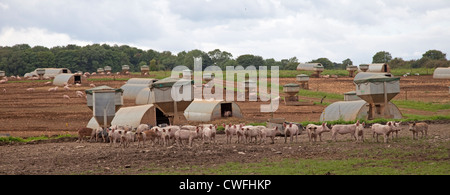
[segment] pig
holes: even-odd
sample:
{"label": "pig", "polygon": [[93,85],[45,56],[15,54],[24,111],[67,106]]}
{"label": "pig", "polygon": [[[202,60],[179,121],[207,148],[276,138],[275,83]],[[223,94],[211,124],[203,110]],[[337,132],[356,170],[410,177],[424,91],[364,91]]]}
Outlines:
{"label": "pig", "polygon": [[365,126],[365,125],[364,121],[361,125],[357,126],[355,133],[356,139],[356,141],[359,141],[364,142],[364,134],[363,130]]}
{"label": "pig", "polygon": [[89,128],[80,128],[78,131],[79,138],[77,142],[83,142],[83,139],[87,136],[92,136],[93,129]]}
{"label": "pig", "polygon": [[293,140],[294,135],[296,138],[296,142],[298,142],[298,139],[299,129],[297,125],[290,123],[292,124],[288,124],[284,123],[283,126],[285,129],[285,143],[287,143],[287,138],[288,134],[290,137],[290,141],[292,144]]}
{"label": "pig", "polygon": [[355,124],[347,125],[334,125],[331,130],[332,135],[332,139],[335,141],[337,141],[336,136],[338,133],[342,135],[345,134],[350,134],[356,141],[357,139],[355,134],[360,131],[357,131],[357,128],[363,128],[359,121],[359,119]]}
{"label": "pig", "polygon": [[91,140],[95,137],[95,141],[98,142],[98,140],[100,137],[104,140],[102,141],[106,143],[106,139],[108,135],[106,131],[101,127],[97,127],[99,128],[95,129],[95,133],[93,133],[94,135],[92,138],[91,136]]}
{"label": "pig", "polygon": [[189,146],[192,147],[193,140],[198,138],[199,136],[200,138],[200,133],[199,135],[200,130],[198,128],[196,131],[182,130],[176,131],[175,134],[175,139],[178,146],[179,147],[181,147],[183,139],[184,140],[188,140],[189,142]]}
{"label": "pig", "polygon": [[[243,128],[246,139],[245,139],[247,143],[251,143],[253,139],[254,137],[255,139],[255,143],[257,143],[257,138],[260,137],[261,137],[261,130],[265,128],[264,126],[254,126],[250,127],[247,127]],[[250,139],[250,142],[248,142],[248,139]]]}
{"label": "pig", "polygon": [[392,140],[394,137],[394,133],[396,134],[396,138],[398,138],[398,132],[402,130],[401,125],[401,123],[399,122],[397,123],[393,121],[389,121],[391,122],[392,125],[393,123],[393,130],[391,132],[392,136]]}
{"label": "pig", "polygon": [[125,130],[119,129],[116,128],[118,127],[114,127],[109,130],[106,131],[108,131],[108,135],[110,142],[110,146],[114,145],[118,142],[120,142],[121,137],[121,133]]}
{"label": "pig", "polygon": [[146,124],[140,124],[137,128],[136,132],[139,133],[139,132],[143,132],[150,129],[148,125]]}
{"label": "pig", "polygon": [[244,124],[238,124],[240,125],[236,125],[236,131],[237,139],[236,143],[240,143],[241,140],[245,139],[245,135],[243,130],[242,127],[244,127]]}
{"label": "pig", "polygon": [[225,129],[225,133],[227,137],[227,145],[229,142],[230,144],[233,136],[233,135],[237,133],[237,126],[235,125],[230,124],[228,125],[223,124],[223,126]]}
{"label": "pig", "polygon": [[232,116],[232,112],[231,111],[227,111],[224,113],[224,117],[231,117]]}
{"label": "pig", "polygon": [[[212,130],[207,134],[210,134],[208,138],[207,136],[206,138],[210,139],[211,142],[211,138],[214,142],[215,144],[216,140],[216,138],[215,140],[217,129],[217,125],[207,124],[203,124],[199,126],[201,127],[204,132],[205,130],[205,128],[209,128]],[[202,139],[205,139],[205,134],[206,135],[203,131],[202,133]]]}
{"label": "pig", "polygon": [[312,141],[313,139],[315,143],[316,142],[317,136],[317,128],[319,128],[315,125],[313,126],[309,126],[308,124],[307,129],[308,135],[310,143],[312,143]]}
{"label": "pig", "polygon": [[156,126],[154,127],[149,130],[144,131],[145,134],[147,139],[152,141],[152,145],[153,147],[157,139],[159,145],[160,142],[159,142],[162,136],[161,133],[162,135],[162,128]]}
{"label": "pig", "polygon": [[384,143],[387,143],[388,141],[389,134],[394,130],[394,125],[390,122],[389,121],[386,125],[382,125],[377,123],[372,125],[371,130],[372,128],[373,134],[373,138],[375,138],[375,134],[377,135],[376,137],[377,143],[378,141],[378,135],[383,135],[384,139]]}
{"label": "pig", "polygon": [[208,143],[211,143],[211,141],[213,138],[215,143],[215,137],[213,137],[213,130],[211,129],[215,128],[211,125],[210,126],[204,127],[203,130],[203,139],[204,141],[208,140]]}
{"label": "pig", "polygon": [[134,134],[135,134],[134,132],[125,130],[126,131],[119,131],[120,137],[120,143],[125,149],[125,147],[129,147],[130,143],[134,141]]}
{"label": "pig", "polygon": [[[311,138],[310,134],[312,133],[312,128],[316,127],[315,128],[314,131],[314,135],[311,136],[316,136],[318,135],[320,141],[322,142],[321,136],[323,132],[328,132],[332,131],[328,128],[327,123],[322,123],[322,125],[320,125],[308,124],[306,127],[307,133],[308,131],[308,136],[311,143]],[[315,139],[314,142],[316,141]]]}
{"label": "pig", "polygon": [[428,124],[423,122],[419,123],[414,122],[413,124],[409,124],[409,131],[412,131],[413,135],[413,139],[415,139],[417,137],[418,140],[418,134],[420,131],[422,135],[422,139],[425,133],[425,136],[427,136],[428,126]]}
{"label": "pig", "polygon": [[166,135],[167,133],[168,137],[167,141],[169,141],[167,144],[170,144],[170,138],[171,140],[172,138],[175,143],[175,132],[181,129],[180,128],[179,126],[167,126],[162,129],[164,130],[165,128],[166,132]]}
{"label": "pig", "polygon": [[141,141],[142,143],[142,147],[145,147],[146,135],[144,132],[138,132],[137,131],[136,136],[138,143],[137,148],[141,147],[140,146]]}
{"label": "pig", "polygon": [[270,137],[272,141],[271,144],[272,144],[276,143],[274,141],[276,135],[279,134],[278,129],[278,127],[275,127],[271,129],[269,128],[265,128],[261,130],[261,137],[265,144],[266,140],[267,139],[265,138]]}

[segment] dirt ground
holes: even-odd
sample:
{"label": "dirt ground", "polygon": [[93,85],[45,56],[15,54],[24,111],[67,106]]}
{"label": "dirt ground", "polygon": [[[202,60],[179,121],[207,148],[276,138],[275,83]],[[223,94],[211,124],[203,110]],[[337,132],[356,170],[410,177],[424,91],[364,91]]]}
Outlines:
{"label": "dirt ground", "polygon": [[[288,158],[301,159],[331,159],[336,160],[356,157],[370,159],[374,158],[383,159],[383,148],[394,148],[404,150],[424,150],[435,145],[444,144],[448,151],[450,140],[450,133],[448,129],[448,124],[431,124],[428,138],[414,141],[418,144],[407,144],[411,139],[411,133],[406,130],[401,131],[398,139],[391,140],[388,144],[381,143],[377,143],[373,140],[369,129],[365,129],[366,143],[357,143],[352,141],[348,135],[338,135],[338,142],[331,142],[331,133],[323,133],[323,141],[310,144],[306,134],[300,135],[298,141],[291,144],[288,137],[288,144],[284,143],[284,137],[277,137],[274,144],[266,143],[260,144],[226,143],[226,135],[217,135],[217,144],[204,144],[200,141],[195,141],[192,148],[186,147],[179,148],[175,145],[168,147],[147,144],[145,148],[137,148],[137,142],[125,149],[117,146],[111,146],[107,143],[76,143],[73,138],[64,138],[60,140],[31,142],[32,143],[0,146],[0,174],[119,174],[165,174],[167,169],[189,174],[197,174],[189,171],[189,167],[212,168],[229,162],[240,163],[251,163],[265,160],[278,161]],[[401,157],[405,160],[417,161],[430,160],[434,154],[424,153],[420,155]],[[381,155],[373,157],[369,153]]]}
{"label": "dirt ground", "polygon": [[[85,98],[76,98],[75,91],[83,91],[89,88],[88,86],[78,87],[71,87],[70,91],[65,91],[61,86],[57,92],[48,92],[48,89],[54,86],[45,86],[43,82],[29,82],[25,83],[9,83],[0,85],[0,129],[0,134],[7,134],[14,136],[24,137],[45,135],[49,136],[63,134],[75,134],[76,129],[86,126],[92,115],[92,111],[87,107]],[[400,83],[402,92],[394,99],[402,99],[406,98],[406,90],[408,90],[408,100],[412,100],[430,102],[450,102],[450,97],[448,87],[450,84],[450,80],[435,80],[430,76],[413,76],[405,78],[402,77]],[[280,101],[279,108],[273,115],[274,118],[284,118],[288,121],[318,121],[320,114],[327,107],[323,105],[305,106],[286,106]],[[310,89],[316,91],[322,91],[341,94],[355,89],[351,78],[326,79],[322,78],[311,78],[310,85]],[[243,122],[265,122],[273,114],[260,112],[260,106],[269,102],[237,102],[243,112],[244,118],[237,120]],[[97,81],[91,82],[97,86],[106,85],[117,88],[123,85],[125,81]],[[408,109],[400,109],[411,114],[430,115],[440,114],[433,112],[419,111]],[[280,85],[291,83],[295,83],[295,78],[280,78]],[[299,96],[302,100],[320,102],[320,99]],[[134,106],[134,101],[125,101],[125,106]],[[63,95],[71,96],[70,100],[62,99]],[[35,88],[34,92],[25,91],[29,88]],[[280,97],[285,95],[281,92]]]}
{"label": "dirt ground", "polygon": [[[348,157],[348,152],[357,148],[356,155],[365,155],[360,150],[387,147],[381,144],[359,144],[347,140],[349,136],[339,136],[340,143],[332,143],[325,141],[310,145],[306,135],[300,135],[299,143],[285,144],[283,138],[278,138],[275,144],[225,144],[225,135],[218,135],[218,144],[202,144],[198,142],[191,148],[163,147],[147,147],[139,150],[134,146],[125,149],[113,147],[103,143],[75,143],[75,139],[71,138],[48,141],[38,141],[25,144],[0,145],[0,174],[139,174],[143,173],[154,174],[151,167],[159,167],[181,169],[187,165],[211,167],[228,162],[257,162],[264,159],[279,160],[286,158],[305,158],[344,159]],[[24,83],[9,83],[0,85],[0,135],[5,134],[20,137],[40,136],[44,135],[49,136],[65,134],[76,134],[76,128],[85,127],[92,115],[92,111],[87,107],[85,98],[76,98],[75,91],[84,91],[89,86],[73,87],[67,92],[61,86],[57,92],[48,92],[49,88],[54,86],[45,86],[43,82],[28,82]],[[448,90],[450,80],[434,80],[429,76],[414,76],[400,79],[402,92],[395,99],[406,99],[406,89],[408,93],[408,100],[413,100],[431,102],[448,102],[450,98]],[[274,118],[284,118],[288,121],[317,121],[321,113],[326,106],[321,105],[307,106],[286,106],[281,103],[278,111],[274,113]],[[224,119],[212,122],[216,124],[244,122],[264,122],[271,117],[271,113],[259,113],[259,106],[266,102],[238,102],[244,115],[243,119]],[[351,78],[327,79],[319,79],[311,78],[310,90],[316,90],[337,93],[342,93],[354,90]],[[431,124],[430,129],[430,134],[426,142],[432,144],[436,142],[449,144],[450,138],[450,133],[447,128],[448,124]],[[106,85],[117,88],[123,85],[125,81],[95,81],[95,86]],[[436,113],[411,110],[406,110],[412,114],[434,115]],[[411,147],[394,141],[388,146],[402,148]],[[295,78],[280,79],[280,85],[295,82]],[[410,132],[406,130],[400,133],[401,137],[411,138]],[[370,130],[366,128],[367,139],[371,140]],[[330,140],[330,133],[326,133],[323,140]],[[125,101],[125,106],[134,106],[133,102]],[[312,101],[320,101],[320,99],[300,97]],[[68,95],[72,98],[68,100],[63,99],[63,95]],[[35,92],[27,92],[27,88],[35,88]],[[422,158],[424,156],[412,156],[412,160]],[[416,149],[424,146],[418,145]]]}

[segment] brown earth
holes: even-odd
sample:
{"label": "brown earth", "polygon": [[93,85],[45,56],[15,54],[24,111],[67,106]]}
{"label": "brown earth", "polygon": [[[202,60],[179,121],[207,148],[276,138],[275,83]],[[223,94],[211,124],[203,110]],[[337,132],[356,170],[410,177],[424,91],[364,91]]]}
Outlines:
{"label": "brown earth", "polygon": [[[48,89],[54,86],[44,86],[44,82],[29,82],[25,83],[9,83],[0,85],[0,125],[0,134],[9,134],[13,136],[25,137],[45,135],[49,136],[63,134],[76,134],[76,129],[86,126],[92,115],[92,111],[87,107],[85,98],[76,98],[75,91],[83,91],[91,87],[85,86],[77,88],[72,86],[69,91],[65,91],[61,86],[57,92],[48,92]],[[405,78],[402,77],[400,83],[402,92],[394,99],[406,99],[406,94],[405,90],[408,90],[408,100],[412,100],[428,102],[450,102],[450,95],[448,89],[450,85],[450,80],[436,80],[429,76],[412,76]],[[305,106],[286,106],[280,101],[279,108],[273,115],[274,118],[284,118],[288,121],[318,121],[320,114],[327,107],[323,105]],[[323,91],[331,93],[338,93],[342,94],[355,89],[351,78],[326,79],[322,78],[311,78],[310,85],[310,89],[314,91]],[[236,121],[247,122],[265,122],[273,114],[260,112],[260,106],[269,102],[246,102],[237,102],[241,109],[244,115],[244,119],[232,119]],[[92,83],[98,86],[102,85],[106,85],[117,88],[123,85],[125,81],[96,81]],[[421,111],[410,109],[401,109],[401,111],[412,114],[427,115],[446,114],[441,112],[435,112]],[[295,83],[295,78],[280,78],[280,85],[291,83]],[[319,98],[299,97],[306,101],[311,101],[320,102]],[[125,106],[134,106],[134,101],[125,101]],[[61,97],[68,94],[72,99],[66,100]],[[26,92],[27,88],[35,88],[35,92]],[[329,100],[325,99],[326,102],[332,102],[337,100]],[[4,88],[7,93],[2,93]],[[281,92],[280,97],[285,95]]]}
{"label": "brown earth", "polygon": [[[240,163],[249,163],[265,161],[280,161],[287,158],[300,159],[329,159],[338,160],[353,158],[383,159],[383,153],[385,148],[413,151],[419,151],[438,146],[450,147],[450,133],[448,129],[448,124],[432,124],[427,138],[416,141],[411,140],[411,133],[406,130],[401,131],[398,138],[387,144],[381,143],[377,143],[373,140],[369,129],[365,129],[366,143],[357,143],[352,141],[348,135],[338,135],[338,142],[331,142],[331,133],[323,133],[323,142],[309,143],[306,133],[298,137],[298,142],[290,143],[288,137],[288,144],[284,143],[284,137],[277,137],[274,144],[267,143],[259,144],[247,144],[239,143],[226,144],[226,135],[217,135],[217,144],[204,144],[200,141],[195,141],[192,148],[188,147],[179,148],[175,145],[170,147],[152,146],[148,143],[145,148],[137,148],[137,142],[128,148],[124,148],[103,143],[76,143],[74,138],[66,138],[54,141],[39,141],[26,144],[17,144],[0,146],[0,175],[5,174],[119,174],[166,174],[174,171],[189,174],[199,174],[189,170],[194,167],[201,169],[206,168],[213,168],[229,162]],[[419,155],[405,156],[403,160],[414,161],[433,160],[433,153],[420,153]],[[411,141],[417,143],[411,145]]]}
{"label": "brown earth", "polygon": [[[394,141],[388,145],[374,143],[370,144],[361,144],[348,141],[348,136],[339,136],[340,143],[332,143],[326,141],[310,145],[306,135],[301,135],[299,143],[285,144],[283,138],[278,138],[275,144],[225,144],[225,135],[218,135],[218,144],[201,144],[197,141],[193,148],[161,147],[147,147],[143,149],[138,149],[134,146],[125,149],[113,147],[103,143],[75,143],[75,139],[67,138],[57,141],[39,141],[26,144],[16,144],[0,146],[0,174],[126,174],[155,173],[151,167],[172,168],[176,170],[189,166],[212,167],[228,162],[258,162],[264,159],[279,160],[286,158],[305,158],[344,159],[348,157],[349,151],[356,150],[351,154],[364,156],[364,150],[380,150],[384,147],[397,147],[401,149],[420,149],[425,146],[419,144],[414,148],[410,148],[401,142]],[[89,87],[72,88],[66,92],[60,87],[58,91],[51,93],[47,91],[51,86],[44,86],[44,82],[28,82],[26,83],[9,83],[0,85],[0,134],[8,134],[12,136],[25,137],[45,135],[50,136],[64,134],[76,134],[76,128],[85,127],[92,115],[91,110],[87,107],[85,98],[76,98],[75,91],[83,91]],[[402,99],[406,98],[405,90],[408,90],[408,100],[431,102],[449,102],[450,98],[448,92],[449,80],[434,80],[429,76],[415,76],[401,79],[402,92],[395,99]],[[289,121],[317,121],[322,111],[326,106],[320,105],[291,107],[281,103],[278,111],[274,113],[274,118],[285,118]],[[244,115],[244,119],[223,119],[212,123],[264,122],[271,117],[271,113],[259,113],[259,106],[266,102],[238,102]],[[316,90],[337,93],[343,93],[354,89],[351,78],[327,79],[319,79],[311,78],[310,90]],[[439,143],[450,143],[450,134],[446,124],[431,124],[429,138],[424,141],[428,144]],[[95,86],[106,85],[117,88],[124,84],[124,81],[95,81]],[[419,111],[411,109],[401,109],[412,114],[434,115],[434,112]],[[400,133],[400,137],[410,139],[411,133],[405,130]],[[293,83],[295,78],[280,79],[280,84]],[[426,156],[413,156],[408,160],[416,160],[426,158]],[[366,129],[366,137],[371,143],[370,130]],[[323,140],[330,140],[330,133],[326,133]],[[132,106],[134,102],[126,101],[124,106]],[[63,99],[62,95],[68,95],[72,98],[68,100]],[[26,92],[27,88],[35,88],[35,92]],[[320,99],[301,97],[313,101],[320,101]]]}

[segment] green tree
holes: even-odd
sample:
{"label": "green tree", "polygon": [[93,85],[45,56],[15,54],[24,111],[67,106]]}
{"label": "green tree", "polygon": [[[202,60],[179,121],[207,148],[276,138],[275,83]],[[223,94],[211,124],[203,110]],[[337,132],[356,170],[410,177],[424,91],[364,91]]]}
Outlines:
{"label": "green tree", "polygon": [[422,58],[428,58],[432,60],[447,60],[446,58],[446,54],[438,50],[430,50],[425,53],[424,53]]}
{"label": "green tree", "polygon": [[156,60],[154,59],[153,58],[150,62],[149,69],[150,67],[150,71],[158,71],[158,67],[156,63]]}
{"label": "green tree", "polygon": [[391,59],[392,61],[392,56],[389,52],[383,51],[379,51],[381,52],[377,52],[373,57],[373,59],[372,63],[388,63]]}
{"label": "green tree", "polygon": [[318,59],[310,61],[309,63],[321,63],[324,67],[326,69],[333,69],[334,67],[333,61],[332,63],[328,58],[318,58]]}
{"label": "green tree", "polygon": [[252,65],[256,67],[260,66],[264,66],[265,65],[265,61],[264,60],[261,56],[257,56],[249,54],[245,54],[240,56],[236,59],[237,63],[245,68]]}

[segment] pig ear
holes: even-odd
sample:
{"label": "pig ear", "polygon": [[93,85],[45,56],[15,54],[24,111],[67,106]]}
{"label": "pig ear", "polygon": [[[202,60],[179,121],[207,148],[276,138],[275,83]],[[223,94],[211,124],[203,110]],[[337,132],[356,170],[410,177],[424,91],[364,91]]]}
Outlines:
{"label": "pig ear", "polygon": [[387,125],[390,126],[393,124],[390,122],[389,121]]}
{"label": "pig ear", "polygon": [[212,125],[210,125],[209,128],[212,129]]}

